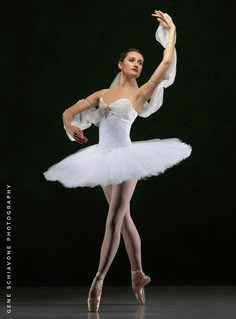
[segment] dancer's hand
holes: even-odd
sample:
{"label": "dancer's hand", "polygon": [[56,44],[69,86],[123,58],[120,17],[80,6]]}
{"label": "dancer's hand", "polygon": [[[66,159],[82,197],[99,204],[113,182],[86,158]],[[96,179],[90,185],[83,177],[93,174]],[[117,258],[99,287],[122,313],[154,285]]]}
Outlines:
{"label": "dancer's hand", "polygon": [[80,128],[73,126],[68,127],[70,128],[66,128],[66,130],[75,140],[77,142],[81,144],[86,143],[88,140],[84,135],[82,130]]}
{"label": "dancer's hand", "polygon": [[159,10],[155,10],[155,11],[156,12],[151,15],[157,18],[157,19],[164,27],[169,29],[175,27],[174,23],[168,18],[167,18],[163,12]]}

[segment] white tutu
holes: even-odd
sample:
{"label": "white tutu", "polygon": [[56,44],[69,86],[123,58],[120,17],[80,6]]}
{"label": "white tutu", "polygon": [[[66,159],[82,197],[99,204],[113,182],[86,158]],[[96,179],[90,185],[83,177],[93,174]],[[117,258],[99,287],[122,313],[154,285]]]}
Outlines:
{"label": "white tutu", "polygon": [[164,139],[156,139],[145,141],[131,142],[129,133],[132,124],[138,114],[133,108],[128,99],[120,99],[107,106],[101,98],[100,100],[98,112],[100,118],[99,127],[99,143],[80,150],[64,159],[58,163],[50,167],[48,171],[44,173],[45,178],[50,181],[59,181],[66,187],[70,188],[79,187],[93,187],[99,185],[104,186],[112,184],[117,184],[132,179],[142,179],[162,173],[168,168],[178,163],[189,156],[191,152],[191,146],[187,145],[176,138]]}

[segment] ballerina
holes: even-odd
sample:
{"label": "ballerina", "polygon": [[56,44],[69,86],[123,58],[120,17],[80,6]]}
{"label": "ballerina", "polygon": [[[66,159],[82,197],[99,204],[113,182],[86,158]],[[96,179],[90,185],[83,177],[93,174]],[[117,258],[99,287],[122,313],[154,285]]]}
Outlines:
{"label": "ballerina", "polygon": [[81,144],[88,142],[88,140],[82,131],[94,124],[99,126],[99,143],[82,149],[50,167],[44,174],[47,180],[60,182],[66,187],[90,187],[101,186],[109,206],[104,237],[101,248],[99,264],[96,275],[89,290],[88,297],[88,311],[99,311],[104,279],[115,256],[119,246],[121,233],[124,240],[131,267],[132,288],[135,296],[140,304],[145,304],[145,297],[144,288],[152,279],[142,271],[141,248],[141,240],[130,213],[130,202],[138,180],[157,175],[191,155],[191,146],[181,142],[178,138],[160,139],[155,139],[147,141],[131,142],[130,137],[131,126],[137,116],[147,117],[158,110],[163,102],[163,90],[174,82],[176,71],[176,28],[170,16],[158,9],[152,14],[160,24],[156,33],[156,38],[165,48],[162,60],[148,81],[139,88],[136,80],[140,75],[143,67],[144,57],[139,50],[132,48],[122,52],[118,64],[120,71],[110,87],[96,92],[66,109],[63,113],[63,124],[69,139]]}

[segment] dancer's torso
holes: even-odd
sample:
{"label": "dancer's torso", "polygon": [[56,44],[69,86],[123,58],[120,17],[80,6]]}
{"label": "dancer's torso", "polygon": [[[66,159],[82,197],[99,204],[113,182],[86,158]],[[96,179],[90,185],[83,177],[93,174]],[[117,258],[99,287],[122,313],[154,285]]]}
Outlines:
{"label": "dancer's torso", "polygon": [[99,104],[99,108],[103,114],[102,118],[99,125],[99,145],[103,148],[108,148],[108,149],[116,147],[123,147],[131,144],[130,136],[130,132],[131,126],[138,114],[134,109],[131,103],[128,98],[123,98],[119,99],[108,105],[103,101],[103,98],[100,98]]}

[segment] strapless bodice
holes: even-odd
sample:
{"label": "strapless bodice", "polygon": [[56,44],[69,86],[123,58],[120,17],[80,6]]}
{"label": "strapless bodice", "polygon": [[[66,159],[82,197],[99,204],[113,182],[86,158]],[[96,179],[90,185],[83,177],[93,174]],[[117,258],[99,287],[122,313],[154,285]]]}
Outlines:
{"label": "strapless bodice", "polygon": [[127,146],[131,144],[130,136],[130,132],[131,126],[133,122],[136,118],[138,114],[134,109],[130,101],[126,98],[122,98],[115,101],[108,105],[104,101],[102,96],[99,101],[99,112],[101,112],[101,119],[99,125],[99,145],[104,149],[111,149],[115,147],[122,147]]}
{"label": "strapless bodice", "polygon": [[138,112],[136,112],[128,98],[122,98],[118,99],[113,102],[109,104],[106,104],[103,99],[104,98],[100,97],[99,102],[99,109],[103,111],[106,116],[109,116],[107,115],[112,114],[119,117],[124,119],[125,120],[130,120],[133,122],[138,115]]}

